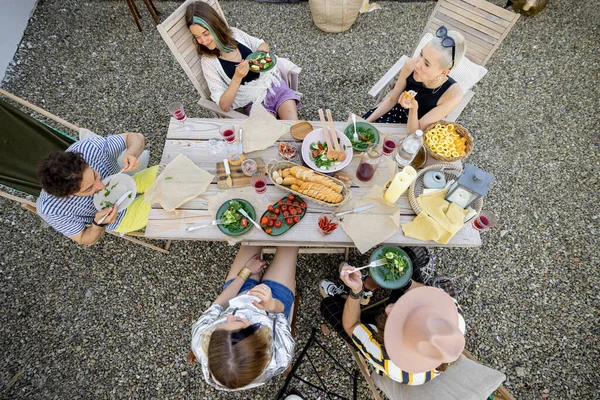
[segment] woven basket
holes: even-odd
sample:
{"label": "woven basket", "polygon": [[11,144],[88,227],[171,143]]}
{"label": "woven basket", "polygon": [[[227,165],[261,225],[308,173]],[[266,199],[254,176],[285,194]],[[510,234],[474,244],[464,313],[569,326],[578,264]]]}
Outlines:
{"label": "woven basket", "polygon": [[454,122],[450,122],[442,120],[429,125],[424,131],[425,132],[424,137],[428,131],[433,128],[438,124],[442,125],[446,125],[450,124],[454,125],[455,129],[459,136],[466,138],[466,144],[465,155],[457,157],[452,158],[446,157],[438,154],[431,150],[427,144],[426,140],[424,140],[424,145],[427,150],[428,154],[432,157],[438,160],[448,162],[452,162],[460,160],[467,157],[471,154],[474,144],[473,139],[467,129],[460,125]]}
{"label": "woven basket", "polygon": [[[409,188],[408,196],[411,207],[417,215],[422,212],[416,200],[423,192],[424,187],[423,178],[425,173],[432,170],[437,170],[443,173],[447,182],[458,179],[462,172],[462,168],[451,164],[442,163],[429,166],[421,170]],[[478,213],[482,210],[483,204],[483,198],[478,198],[470,207],[474,209]],[[470,223],[470,221],[478,214],[476,214],[464,223],[465,225]]]}
{"label": "woven basket", "polygon": [[320,200],[314,198],[296,191],[290,189],[290,187],[278,184],[272,179],[272,172],[276,170],[281,170],[295,166],[301,166],[301,165],[286,161],[278,161],[278,162],[269,167],[269,176],[273,184],[280,189],[288,191],[313,202],[320,205],[330,207],[338,207],[347,203],[352,197],[352,193],[346,186],[343,182],[335,178],[322,174],[318,172],[314,171],[315,173],[326,177],[332,180],[336,183],[342,186],[342,190],[341,194],[345,197],[340,203],[330,203]]}
{"label": "woven basket", "polygon": [[355,21],[362,5],[363,0],[309,0],[310,8],[314,24],[322,31],[336,33],[348,30]]}

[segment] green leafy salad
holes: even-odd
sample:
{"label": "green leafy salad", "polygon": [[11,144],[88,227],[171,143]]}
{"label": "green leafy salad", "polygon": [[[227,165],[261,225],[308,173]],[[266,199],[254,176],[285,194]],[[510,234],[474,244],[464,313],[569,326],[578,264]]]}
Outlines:
{"label": "green leafy salad", "polygon": [[249,209],[246,208],[244,204],[234,200],[232,200],[228,208],[222,215],[220,219],[223,225],[227,227],[230,232],[235,233],[239,232],[245,229],[248,225],[248,221],[238,210],[243,209],[249,214]]}
{"label": "green leafy salad", "polygon": [[[339,165],[340,163],[339,161],[333,160],[328,159],[326,154],[328,148],[327,143],[318,141],[311,143],[310,148],[310,158],[315,164],[319,168],[323,170],[328,170],[330,167]],[[345,145],[344,148],[345,151]]]}
{"label": "green leafy salad", "polygon": [[385,281],[394,281],[399,279],[408,269],[408,263],[403,256],[403,255],[398,252],[392,250],[387,252],[383,255],[387,262],[387,264],[383,266],[378,267]]}
{"label": "green leafy salad", "polygon": [[375,134],[372,129],[361,126],[358,126],[356,130],[358,137],[358,141],[353,141],[354,135],[354,128],[352,127],[349,131],[347,135],[351,142],[353,146],[356,150],[365,150],[375,142],[376,138]]}

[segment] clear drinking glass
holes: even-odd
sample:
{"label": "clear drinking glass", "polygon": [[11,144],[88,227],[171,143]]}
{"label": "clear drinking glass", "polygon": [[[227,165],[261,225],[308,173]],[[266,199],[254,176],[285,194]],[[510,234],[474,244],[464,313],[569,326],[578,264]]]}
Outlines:
{"label": "clear drinking glass", "polygon": [[213,155],[217,155],[222,153],[225,147],[225,144],[223,140],[218,138],[213,138],[208,141],[208,150],[209,154]]}
{"label": "clear drinking glass", "polygon": [[234,143],[236,139],[235,132],[235,128],[233,124],[232,124],[226,123],[228,124],[224,124],[220,127],[219,131],[225,142],[229,144]]}
{"label": "clear drinking glass", "polygon": [[383,155],[388,156],[392,154],[400,142],[400,138],[398,136],[392,135],[391,136],[387,136],[383,138],[383,142],[382,149]]}
{"label": "clear drinking glass", "polygon": [[180,102],[171,102],[167,107],[169,112],[172,116],[174,118],[183,125],[184,129],[188,130],[191,128],[185,122],[187,118],[187,117],[184,110],[183,104]]}
{"label": "clear drinking glass", "polygon": [[473,219],[472,224],[473,228],[479,231],[483,231],[496,226],[497,222],[497,217],[492,212],[482,211]]}
{"label": "clear drinking glass", "polygon": [[265,174],[261,173],[255,173],[250,179],[250,183],[254,188],[257,194],[262,195],[266,194],[267,188],[267,177]]}

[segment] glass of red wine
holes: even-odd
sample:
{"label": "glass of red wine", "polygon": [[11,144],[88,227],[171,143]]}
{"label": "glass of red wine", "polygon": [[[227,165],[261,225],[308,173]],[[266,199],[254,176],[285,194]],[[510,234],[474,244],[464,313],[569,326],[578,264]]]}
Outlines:
{"label": "glass of red wine", "polygon": [[376,147],[371,147],[366,151],[362,153],[359,165],[356,174],[357,178],[361,181],[366,182],[371,180],[378,166],[381,159],[382,153],[382,148],[378,146]]}
{"label": "glass of red wine", "polygon": [[482,211],[474,218],[472,222],[472,226],[478,231],[483,231],[496,226],[497,222],[497,218],[494,214],[490,212]]}
{"label": "glass of red wine", "polygon": [[383,138],[383,144],[382,149],[383,155],[387,156],[391,155],[400,142],[400,140],[398,136],[387,136]]}
{"label": "glass of red wine", "polygon": [[179,122],[183,125],[186,130],[190,129],[188,125],[185,122],[187,118],[187,117],[184,110],[183,104],[180,102],[171,102],[167,107],[169,112],[175,120]]}
{"label": "glass of red wine", "polygon": [[230,144],[234,143],[236,139],[235,134],[235,128],[233,124],[226,123],[228,124],[222,124],[219,130],[220,133],[226,143]]}
{"label": "glass of red wine", "polygon": [[270,202],[270,199],[267,193],[267,176],[263,173],[258,172],[251,176],[250,181],[251,186],[255,189],[256,193],[261,196],[266,195],[267,198]]}

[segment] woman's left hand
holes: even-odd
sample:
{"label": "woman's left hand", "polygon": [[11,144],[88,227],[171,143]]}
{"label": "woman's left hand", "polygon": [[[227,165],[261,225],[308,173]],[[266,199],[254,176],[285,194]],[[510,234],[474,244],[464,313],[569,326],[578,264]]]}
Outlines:
{"label": "woman's left hand", "polygon": [[254,306],[260,309],[267,311],[271,311],[275,309],[275,299],[273,299],[272,294],[270,287],[264,284],[259,284],[253,288],[247,293],[250,295],[255,296],[259,298],[261,302],[253,301]]}
{"label": "woman's left hand", "polygon": [[261,257],[260,254],[256,254],[248,260],[245,265],[245,267],[249,269],[252,273],[253,274],[258,274],[265,267],[266,263]]}

